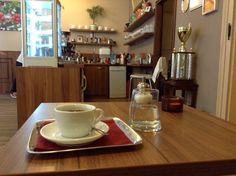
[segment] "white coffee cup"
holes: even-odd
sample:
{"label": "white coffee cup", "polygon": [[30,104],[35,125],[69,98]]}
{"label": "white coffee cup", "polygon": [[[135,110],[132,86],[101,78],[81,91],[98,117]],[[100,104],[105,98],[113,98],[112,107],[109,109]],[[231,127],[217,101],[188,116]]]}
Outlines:
{"label": "white coffee cup", "polygon": [[74,138],[78,138],[83,137],[89,134],[97,122],[103,117],[104,111],[101,109],[89,104],[77,103],[66,103],[56,106],[54,110],[56,122],[61,133],[63,137]]}
{"label": "white coffee cup", "polygon": [[102,26],[98,26],[98,30],[103,30],[103,27]]}
{"label": "white coffee cup", "polygon": [[110,28],[106,26],[104,28],[105,32],[106,31],[110,30]]}

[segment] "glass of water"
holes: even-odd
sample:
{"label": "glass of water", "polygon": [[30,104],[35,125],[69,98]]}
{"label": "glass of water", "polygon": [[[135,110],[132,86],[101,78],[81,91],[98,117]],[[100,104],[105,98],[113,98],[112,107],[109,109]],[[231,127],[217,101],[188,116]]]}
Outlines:
{"label": "glass of water", "polygon": [[161,129],[161,123],[160,119],[158,102],[159,98],[159,91],[156,89],[150,89],[152,88],[144,89],[141,90],[137,88],[132,91],[132,98],[130,103],[129,116],[129,120],[130,126],[134,129],[138,131],[149,132],[153,132],[160,131]]}

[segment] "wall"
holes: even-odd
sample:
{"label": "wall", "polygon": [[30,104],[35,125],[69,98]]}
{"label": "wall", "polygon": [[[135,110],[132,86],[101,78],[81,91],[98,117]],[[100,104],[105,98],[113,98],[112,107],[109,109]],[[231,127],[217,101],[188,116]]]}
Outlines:
{"label": "wall", "polygon": [[[124,34],[123,32],[125,23],[128,21],[129,15],[129,0],[110,1],[112,0],[94,0],[90,1],[78,0],[60,0],[61,4],[65,7],[62,10],[62,19],[61,24],[62,26],[62,30],[68,31],[72,24],[79,25],[88,25],[92,23],[91,19],[90,19],[85,9],[90,8],[95,5],[101,5],[105,9],[105,13],[103,17],[98,18],[98,24],[110,27],[113,27],[119,32],[115,35],[110,35],[110,37],[117,41],[118,46],[113,49],[117,52],[127,51],[127,47],[123,45],[124,41]],[[0,51],[21,51],[21,32],[7,31],[0,31]]]}
{"label": "wall", "polygon": [[[143,53],[149,53],[153,54],[154,37],[152,37],[142,42],[140,42],[134,45],[130,46],[129,45],[128,51],[132,53],[138,54]],[[138,28],[134,30],[136,30],[144,26],[145,25],[153,24],[154,27],[155,17],[154,15],[153,17],[146,22]],[[156,0],[149,0],[152,4],[153,7],[155,7],[155,4]],[[130,8],[130,14],[132,14],[132,8]],[[130,3],[131,5],[131,0]]]}
{"label": "wall", "polygon": [[[114,29],[117,30],[117,34],[108,34],[110,35],[108,36],[117,42],[117,46],[113,48],[114,51],[118,53],[127,51],[127,47],[123,45],[124,41],[124,32],[123,34],[124,27],[126,22],[127,24],[129,17],[129,5],[130,5],[128,0],[121,0],[117,1],[105,0],[91,0],[87,1],[83,0],[60,0],[61,3],[64,8],[63,10],[62,8],[62,30],[68,31],[72,24],[77,26],[80,25],[85,26],[83,25],[88,25],[92,24],[92,22],[86,10],[87,8],[91,8],[92,6],[99,5],[103,7],[105,12],[103,16],[102,17],[98,17],[97,20],[98,25],[99,25],[116,28]],[[84,47],[78,50],[82,50],[86,52],[91,52],[91,48],[93,52],[93,48],[90,47],[87,51]],[[98,51],[98,46],[95,50],[96,54]]]}
{"label": "wall", "polygon": [[17,31],[0,31],[0,51],[20,51],[21,49],[21,32]]}
{"label": "wall", "polygon": [[231,92],[232,90],[231,95],[231,97],[229,97],[230,101],[230,105],[229,109],[230,107],[229,114],[229,121],[235,123],[236,125],[236,107],[235,109],[236,105],[236,56],[234,56],[233,67],[232,83]]}
{"label": "wall", "polygon": [[[233,79],[229,78],[229,79],[231,82],[230,86],[229,84],[231,90],[230,90],[228,95],[229,103],[229,114],[226,115],[229,117],[229,121],[234,123],[236,124],[236,90],[236,31],[234,28],[232,31],[232,35],[231,39],[232,41],[231,52],[232,50],[231,57],[231,62],[230,60],[232,78]],[[234,9],[233,18],[234,16],[233,25],[235,25],[236,23],[236,12]],[[235,10],[236,6],[236,3],[234,3],[234,7],[230,7],[232,8],[230,10],[234,8]]]}
{"label": "wall", "polygon": [[[201,7],[191,12],[183,13],[180,10],[181,0],[177,0],[176,26],[187,26],[190,22],[192,26],[192,33],[189,40],[187,42],[187,48],[192,47],[197,54],[196,63],[196,81],[199,86],[198,90],[197,103],[197,108],[215,115],[216,108],[216,104],[218,73],[219,56],[220,46],[221,24],[222,9],[222,5],[223,1],[218,1],[218,10],[214,12],[207,15],[201,16]],[[175,36],[175,43],[177,49],[180,43],[178,37],[178,36]]]}

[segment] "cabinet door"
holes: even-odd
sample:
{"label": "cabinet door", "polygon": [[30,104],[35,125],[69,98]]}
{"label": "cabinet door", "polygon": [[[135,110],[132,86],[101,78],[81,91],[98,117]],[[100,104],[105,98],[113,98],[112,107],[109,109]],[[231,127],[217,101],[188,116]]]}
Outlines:
{"label": "cabinet door", "polygon": [[84,71],[85,71],[85,75],[87,79],[87,87],[85,91],[85,96],[86,98],[101,97],[107,98],[109,93],[109,88],[108,90],[109,85],[109,81],[108,83],[109,78],[108,67],[106,66],[85,66]]}
{"label": "cabinet door", "polygon": [[109,78],[108,67],[106,66],[100,66],[96,67],[96,82],[97,80],[95,87],[96,88],[97,88],[96,94],[97,92],[98,96],[107,97],[108,97],[109,91],[108,89],[109,85]]}

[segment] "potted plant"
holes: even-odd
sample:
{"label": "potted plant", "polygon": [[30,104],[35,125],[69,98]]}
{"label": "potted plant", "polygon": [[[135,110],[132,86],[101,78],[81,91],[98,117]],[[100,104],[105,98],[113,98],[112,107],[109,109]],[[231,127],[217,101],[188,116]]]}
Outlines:
{"label": "potted plant", "polygon": [[92,19],[93,23],[94,24],[90,25],[90,29],[93,30],[97,30],[97,26],[95,22],[95,20],[98,16],[103,14],[103,10],[104,10],[101,6],[97,5],[98,6],[94,6],[90,9],[87,9],[87,13],[88,12],[91,19]]}

